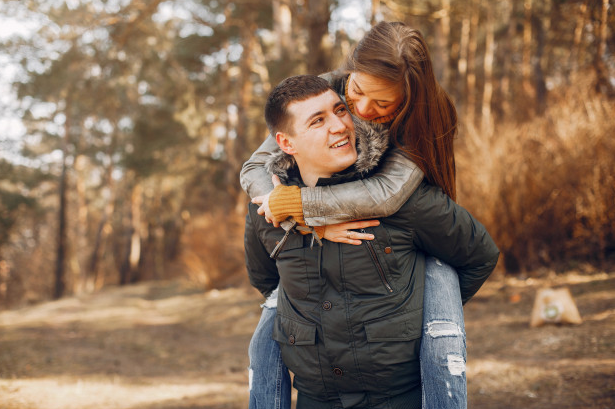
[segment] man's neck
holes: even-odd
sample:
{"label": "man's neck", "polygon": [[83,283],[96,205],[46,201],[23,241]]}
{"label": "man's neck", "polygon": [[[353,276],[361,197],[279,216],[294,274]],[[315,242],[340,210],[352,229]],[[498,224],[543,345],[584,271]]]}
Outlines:
{"label": "man's neck", "polygon": [[320,178],[328,178],[332,176],[333,175],[322,175],[314,173],[307,171],[303,171],[300,166],[299,170],[301,177],[302,180],[305,185],[309,187],[315,187],[317,183]]}

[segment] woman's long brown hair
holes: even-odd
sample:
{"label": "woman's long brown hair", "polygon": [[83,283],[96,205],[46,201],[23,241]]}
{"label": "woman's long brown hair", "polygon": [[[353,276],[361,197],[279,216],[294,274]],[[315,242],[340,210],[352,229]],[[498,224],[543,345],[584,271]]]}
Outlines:
{"label": "woman's long brown hair", "polygon": [[436,80],[429,51],[424,39],[420,32],[401,23],[382,22],[374,26],[357,45],[342,67],[343,71],[365,73],[392,82],[402,84],[405,95],[404,103],[400,112],[389,127],[392,143],[404,151],[421,169],[430,183],[441,187],[448,196],[456,201],[456,175],[453,142],[457,134],[457,114],[452,100]]}

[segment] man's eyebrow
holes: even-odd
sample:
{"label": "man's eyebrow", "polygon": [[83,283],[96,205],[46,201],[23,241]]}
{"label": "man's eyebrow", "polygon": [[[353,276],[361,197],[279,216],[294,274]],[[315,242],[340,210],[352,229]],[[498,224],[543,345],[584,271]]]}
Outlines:
{"label": "man's eyebrow", "polygon": [[[324,114],[326,112],[321,110],[322,111],[319,111],[315,112],[306,119],[305,123],[308,124],[314,118]],[[338,101],[338,102],[334,104],[333,108],[334,110],[336,109],[340,106],[345,106],[344,102],[341,100]]]}

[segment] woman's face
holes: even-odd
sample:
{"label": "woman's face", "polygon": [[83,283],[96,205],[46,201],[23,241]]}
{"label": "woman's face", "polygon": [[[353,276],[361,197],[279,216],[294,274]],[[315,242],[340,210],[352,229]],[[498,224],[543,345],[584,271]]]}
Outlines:
{"label": "woman's face", "polygon": [[393,114],[403,101],[404,97],[400,84],[393,83],[365,73],[354,72],[349,76],[348,95],[354,105],[356,115],[365,120],[371,120]]}

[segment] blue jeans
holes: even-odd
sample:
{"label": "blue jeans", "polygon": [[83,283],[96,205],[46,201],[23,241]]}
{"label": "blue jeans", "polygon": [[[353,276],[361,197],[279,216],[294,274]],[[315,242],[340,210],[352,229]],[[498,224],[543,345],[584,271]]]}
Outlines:
{"label": "blue jeans", "polygon": [[[423,335],[420,354],[423,401],[423,409],[458,409],[467,407],[467,393],[465,368],[466,356],[465,332],[458,276],[453,268],[432,257],[427,257],[423,319]],[[250,367],[250,402],[249,409],[291,409],[291,384],[288,370],[282,361],[279,346],[272,338],[274,320],[277,312],[276,308],[264,306],[262,312],[261,318],[251,340],[249,349]]]}
{"label": "blue jeans", "polygon": [[289,372],[282,360],[280,349],[276,341],[272,339],[272,334],[277,308],[264,305],[262,309],[262,314],[249,346],[249,355],[250,361],[249,374],[250,394],[249,409],[291,409],[291,384]]}
{"label": "blue jeans", "polygon": [[424,296],[423,323],[423,331],[420,354],[422,387],[423,393],[423,409],[440,409],[467,408],[466,361],[466,342],[464,322],[458,275],[452,267],[432,257],[426,257],[426,274]]}

